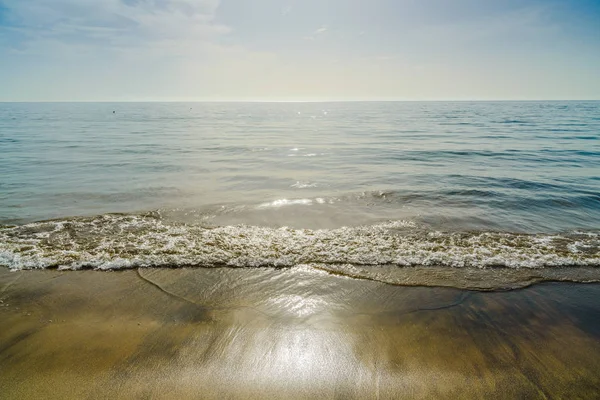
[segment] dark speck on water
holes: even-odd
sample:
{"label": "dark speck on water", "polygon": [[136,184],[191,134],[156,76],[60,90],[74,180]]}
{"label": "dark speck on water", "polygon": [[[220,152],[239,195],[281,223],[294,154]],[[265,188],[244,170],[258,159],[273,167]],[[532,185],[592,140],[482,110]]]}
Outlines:
{"label": "dark speck on water", "polygon": [[[518,287],[539,279],[594,281],[600,276],[600,181],[597,177],[600,166],[600,101],[580,102],[361,102],[339,103],[92,103],[0,104],[0,188],[0,265],[15,268],[107,268],[202,266],[280,267],[310,264],[333,273],[392,282],[430,283],[435,281],[459,287],[495,288]],[[123,112],[118,120],[98,117],[107,112],[116,113],[116,105]],[[494,276],[487,267],[506,268]],[[427,266],[423,269],[402,269],[397,266]]]}

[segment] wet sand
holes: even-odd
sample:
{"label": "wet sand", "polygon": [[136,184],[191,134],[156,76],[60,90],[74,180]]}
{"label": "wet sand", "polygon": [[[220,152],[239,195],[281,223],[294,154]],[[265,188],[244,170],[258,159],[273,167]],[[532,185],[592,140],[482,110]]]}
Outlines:
{"label": "wet sand", "polygon": [[0,271],[0,399],[95,399],[136,398],[219,399],[308,398],[343,399],[437,398],[528,399],[560,398],[595,399],[600,398],[600,284],[547,283],[509,292],[477,292],[446,288],[402,287],[332,275],[311,269],[221,269],[133,270],[118,272]]}

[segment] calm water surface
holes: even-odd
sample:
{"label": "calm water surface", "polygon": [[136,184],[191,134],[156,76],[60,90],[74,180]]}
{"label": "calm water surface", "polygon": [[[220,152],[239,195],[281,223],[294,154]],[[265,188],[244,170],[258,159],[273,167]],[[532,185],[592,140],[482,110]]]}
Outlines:
{"label": "calm water surface", "polygon": [[600,259],[597,236],[600,220],[600,102],[377,102],[369,103],[100,103],[0,104],[0,223],[6,226],[0,233],[0,263],[12,268],[157,266],[187,264],[202,266],[226,265],[243,266],[296,265],[306,263],[365,265],[507,266],[541,268],[551,266],[597,267]]}

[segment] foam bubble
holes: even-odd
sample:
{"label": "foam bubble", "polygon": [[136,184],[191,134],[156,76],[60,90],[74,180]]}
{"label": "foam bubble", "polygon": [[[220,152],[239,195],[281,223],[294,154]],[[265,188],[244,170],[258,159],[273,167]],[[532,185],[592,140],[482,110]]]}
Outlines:
{"label": "foam bubble", "polygon": [[[140,215],[104,215],[96,217],[42,222],[13,227],[0,228],[0,265],[15,269],[54,268],[69,269],[93,268],[98,269],[113,269],[147,267],[179,267],[186,266],[209,267],[227,266],[234,267],[289,267],[302,264],[373,266],[426,266],[461,268],[477,268],[500,267],[511,268],[600,267],[600,236],[596,233],[575,233],[568,235],[531,235],[496,232],[444,232],[423,230],[410,221],[392,221],[375,225],[317,230],[261,227],[240,225],[209,228],[181,223],[168,223],[155,214]],[[286,199],[268,205],[275,207],[291,204]]]}
{"label": "foam bubble", "polygon": [[290,187],[295,188],[300,188],[298,189],[307,188],[313,188],[318,186],[316,183],[306,182],[297,181],[296,183],[291,185]]}
{"label": "foam bubble", "polygon": [[285,206],[296,205],[309,205],[313,204],[313,199],[290,199],[292,200],[284,199],[279,199],[274,201],[261,204],[256,207],[260,209],[263,208],[277,208]]}

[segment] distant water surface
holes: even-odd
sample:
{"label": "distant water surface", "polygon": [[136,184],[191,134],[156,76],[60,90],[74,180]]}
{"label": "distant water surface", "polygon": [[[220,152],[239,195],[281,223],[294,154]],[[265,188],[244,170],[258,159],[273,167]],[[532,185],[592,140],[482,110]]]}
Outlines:
{"label": "distant water surface", "polygon": [[0,104],[0,224],[7,226],[0,231],[0,263],[12,268],[81,267],[109,268],[174,265],[290,266],[304,264],[367,266],[530,267],[569,266],[595,268],[600,264],[598,229],[600,225],[600,102],[371,102],[359,103],[95,103]]}

